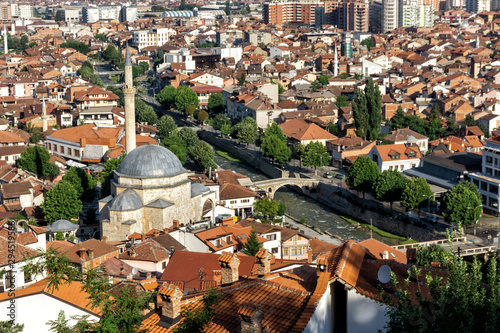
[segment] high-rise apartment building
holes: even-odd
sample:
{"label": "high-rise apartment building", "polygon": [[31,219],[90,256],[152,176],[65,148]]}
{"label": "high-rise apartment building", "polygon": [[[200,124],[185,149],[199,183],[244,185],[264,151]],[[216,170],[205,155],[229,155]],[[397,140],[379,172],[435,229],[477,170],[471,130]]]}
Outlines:
{"label": "high-rise apartment building", "polygon": [[11,20],[12,18],[11,8],[11,4],[5,3],[1,3],[0,6],[0,20]]}
{"label": "high-rise apartment building", "polygon": [[28,19],[33,17],[34,16],[33,7],[31,4],[27,3],[15,3],[11,4],[11,16],[23,19]]}
{"label": "high-rise apartment building", "polygon": [[431,5],[403,5],[403,12],[401,26],[406,27],[432,27],[434,24],[434,11]]}
{"label": "high-rise apartment building", "polygon": [[137,7],[133,6],[128,6],[126,7],[122,7],[120,13],[120,22],[135,22],[137,19],[138,10]]}
{"label": "high-rise apartment building", "polygon": [[82,21],[85,23],[93,23],[99,21],[99,9],[96,7],[83,7],[82,10]]}
{"label": "high-rise apartment building", "polygon": [[485,11],[490,11],[491,7],[491,1],[489,0],[466,0],[466,11],[472,13],[479,13]]}
{"label": "high-rise apartment building", "polygon": [[298,22],[311,25],[315,25],[316,12],[315,8],[323,6],[323,2],[319,0],[300,0],[296,1],[276,0],[271,2],[263,4],[263,22],[266,24],[281,24],[293,22]]}
{"label": "high-rise apartment building", "polygon": [[399,27],[402,21],[402,6],[403,2],[399,0],[374,0],[370,8],[370,31],[377,33],[384,33],[390,31]]}
{"label": "high-rise apartment building", "polygon": [[350,1],[342,4],[338,11],[338,16],[339,28],[340,28],[346,31],[365,32],[369,30],[369,4],[364,2]]}

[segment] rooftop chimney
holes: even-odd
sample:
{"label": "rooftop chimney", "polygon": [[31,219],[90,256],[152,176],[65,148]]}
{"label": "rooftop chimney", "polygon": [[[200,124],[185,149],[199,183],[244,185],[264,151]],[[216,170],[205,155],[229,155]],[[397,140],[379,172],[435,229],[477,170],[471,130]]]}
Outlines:
{"label": "rooftop chimney", "polygon": [[180,319],[181,311],[181,300],[183,293],[179,288],[172,284],[160,288],[158,292],[158,303],[161,307],[162,310],[161,321],[166,322],[172,324]]}
{"label": "rooftop chimney", "polygon": [[145,234],[141,234],[141,242],[144,242],[145,240],[146,239]]}
{"label": "rooftop chimney", "polygon": [[249,303],[243,303],[238,310],[238,314],[240,318],[241,322],[241,333],[259,333],[263,332],[262,327],[263,311],[257,306],[253,304]]}
{"label": "rooftop chimney", "polygon": [[267,250],[262,248],[261,247],[257,253],[256,252],[255,258],[257,259],[258,263],[258,275],[261,276],[266,276],[270,274],[271,269],[270,267],[272,262],[274,262],[274,256]]}
{"label": "rooftop chimney", "polygon": [[328,270],[328,263],[327,259],[323,256],[322,257],[318,257],[316,262],[317,268],[317,275],[318,277],[322,274],[327,272]]}
{"label": "rooftop chimney", "polygon": [[93,249],[89,249],[88,251],[88,255],[90,258],[91,259],[95,258],[94,257],[94,251]]}
{"label": "rooftop chimney", "polygon": [[108,241],[108,237],[107,236],[103,236],[102,238],[102,242],[106,243],[106,245]]}
{"label": "rooftop chimney", "polygon": [[83,261],[85,260],[85,258],[86,250],[82,248],[78,250],[78,254],[80,259]]}
{"label": "rooftop chimney", "polygon": [[232,254],[227,252],[223,252],[223,253],[219,258],[219,263],[221,267],[222,281],[222,285],[231,284],[239,280],[239,270],[240,260],[236,254]]}
{"label": "rooftop chimney", "polygon": [[124,267],[123,264],[120,268],[120,275],[124,275]]}

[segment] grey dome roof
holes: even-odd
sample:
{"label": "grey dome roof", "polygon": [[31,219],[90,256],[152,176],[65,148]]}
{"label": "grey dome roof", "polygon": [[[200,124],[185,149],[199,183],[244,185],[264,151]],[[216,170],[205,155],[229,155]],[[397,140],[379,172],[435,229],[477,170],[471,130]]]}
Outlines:
{"label": "grey dome roof", "polygon": [[144,206],[141,197],[134,190],[130,189],[126,189],[126,190],[117,195],[112,201],[110,206],[110,210],[117,211],[123,211],[136,210]]}
{"label": "grey dome roof", "polygon": [[46,228],[50,231],[54,233],[57,233],[58,231],[65,232],[70,232],[75,230],[79,228],[79,226],[67,220],[62,219],[57,221],[56,221],[52,224],[47,226]]}
{"label": "grey dome roof", "polygon": [[118,173],[127,176],[139,178],[150,178],[171,177],[186,172],[178,158],[170,150],[158,145],[144,145],[136,148],[125,157],[117,170]]}
{"label": "grey dome roof", "polygon": [[210,191],[210,189],[204,185],[199,183],[192,183],[191,186],[191,197],[194,197],[205,192]]}

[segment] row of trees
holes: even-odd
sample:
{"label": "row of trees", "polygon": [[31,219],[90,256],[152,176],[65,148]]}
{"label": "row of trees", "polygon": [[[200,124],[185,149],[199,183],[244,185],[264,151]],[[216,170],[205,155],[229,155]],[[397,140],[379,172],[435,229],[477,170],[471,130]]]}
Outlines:
{"label": "row of trees", "polygon": [[160,91],[155,97],[158,102],[163,106],[168,109],[174,108],[182,113],[186,112],[186,109],[189,105],[194,107],[193,111],[198,108],[199,104],[199,99],[195,92],[190,88],[182,85],[176,88],[172,86],[167,86]]}
{"label": "row of trees", "polygon": [[104,85],[102,80],[98,75],[94,74],[94,70],[92,65],[89,61],[85,61],[79,71],[79,75],[84,79],[88,79],[90,83],[101,87]]}
{"label": "row of trees", "polygon": [[362,138],[370,140],[377,140],[381,127],[382,116],[381,109],[381,94],[378,85],[374,84],[373,79],[368,78],[366,82],[364,91],[358,88],[355,90],[352,105],[353,114],[357,135]]}

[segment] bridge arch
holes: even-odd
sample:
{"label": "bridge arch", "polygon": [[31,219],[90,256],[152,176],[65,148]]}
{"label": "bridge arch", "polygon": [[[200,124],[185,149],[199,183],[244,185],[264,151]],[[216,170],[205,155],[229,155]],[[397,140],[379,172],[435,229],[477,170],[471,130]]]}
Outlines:
{"label": "bridge arch", "polygon": [[279,190],[282,186],[293,186],[297,187],[302,194],[315,193],[319,181],[312,179],[288,178],[279,178],[265,181],[255,182],[254,185],[257,188],[265,191],[267,196],[273,200],[275,192]]}

